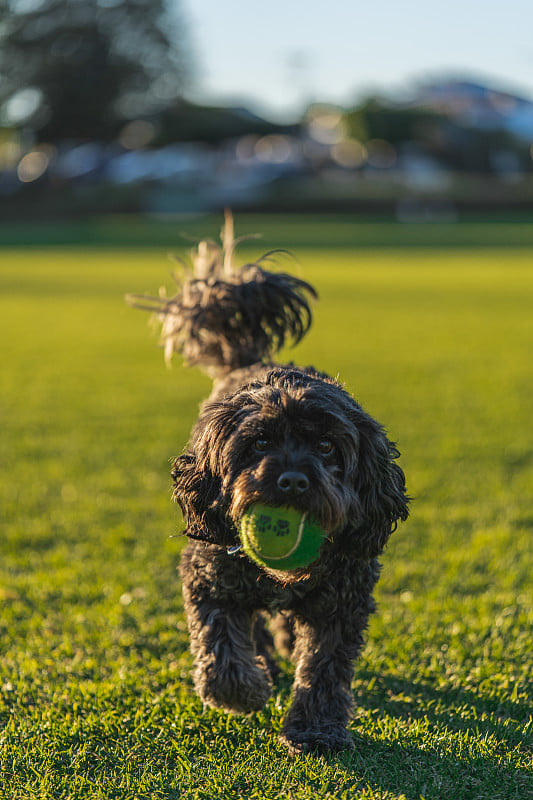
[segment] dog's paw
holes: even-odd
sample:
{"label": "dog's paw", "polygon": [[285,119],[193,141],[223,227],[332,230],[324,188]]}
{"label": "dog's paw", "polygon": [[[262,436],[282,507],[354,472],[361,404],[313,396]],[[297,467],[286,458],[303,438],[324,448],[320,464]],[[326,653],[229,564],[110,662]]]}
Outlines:
{"label": "dog's paw", "polygon": [[244,665],[231,663],[223,670],[212,665],[205,670],[198,668],[195,675],[195,682],[197,691],[204,704],[236,714],[246,714],[259,710],[264,707],[271,694],[272,688],[272,680],[263,659],[258,657],[256,662]]}
{"label": "dog's paw", "polygon": [[315,751],[321,753],[334,752],[344,750],[354,750],[353,738],[346,728],[340,726],[324,724],[324,727],[311,727],[300,729],[292,725],[284,727],[280,736],[280,740],[288,749],[291,755]]}

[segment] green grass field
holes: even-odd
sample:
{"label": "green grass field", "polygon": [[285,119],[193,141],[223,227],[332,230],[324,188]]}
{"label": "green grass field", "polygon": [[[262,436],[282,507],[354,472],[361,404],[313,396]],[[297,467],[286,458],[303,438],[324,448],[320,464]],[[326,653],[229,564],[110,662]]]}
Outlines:
{"label": "green grass field", "polygon": [[379,605],[353,685],[357,709],[352,725],[356,748],[352,755],[288,757],[276,737],[290,700],[291,668],[287,663],[266,709],[243,719],[204,709],[192,690],[187,635],[176,568],[182,546],[179,515],[170,502],[169,460],[182,449],[209,381],[177,364],[168,372],[143,315],[124,306],[124,292],[155,292],[170,271],[164,248],[143,251],[5,250],[0,252],[0,325],[2,329],[0,607],[0,798],[97,798],[370,798],[384,800],[525,800],[531,790],[531,745],[532,593],[533,249],[334,250],[297,250],[299,275],[315,283],[321,295],[312,331],[298,349],[283,356],[339,374],[356,397],[398,441],[413,503],[411,517],[390,540],[377,593]]}

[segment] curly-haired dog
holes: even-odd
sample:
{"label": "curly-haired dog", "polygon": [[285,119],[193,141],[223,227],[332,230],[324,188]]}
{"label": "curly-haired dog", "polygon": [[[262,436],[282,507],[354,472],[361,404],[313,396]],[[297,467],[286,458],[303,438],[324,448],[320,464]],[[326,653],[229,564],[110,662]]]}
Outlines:
{"label": "curly-haired dog", "polygon": [[[234,269],[232,224],[227,220],[224,247],[202,242],[195,257],[194,273],[189,272],[173,299],[130,297],[132,304],[159,312],[167,357],[175,349],[214,377],[214,391],[202,407],[186,451],[176,459],[173,467],[174,497],[183,511],[189,543],[182,556],[181,571],[197,692],[207,705],[238,714],[260,709],[269,698],[276,669],[272,644],[295,660],[295,674],[292,702],[283,724],[282,739],[292,752],[312,749],[329,750],[354,746],[347,728],[353,704],[351,685],[355,660],[363,647],[368,618],[375,606],[372,593],[381,569],[377,560],[397,522],[409,515],[404,476],[396,461],[399,453],[380,425],[332,378],[311,368],[275,365],[271,358],[289,337],[297,343],[312,323],[309,298],[316,296],[312,286],[290,275],[265,270],[265,260]],[[258,502],[271,506],[289,506],[313,516],[327,533],[317,559],[310,566],[287,572],[264,568],[250,560],[239,546],[237,522],[246,509]],[[273,638],[265,624],[265,613],[272,617]]]}

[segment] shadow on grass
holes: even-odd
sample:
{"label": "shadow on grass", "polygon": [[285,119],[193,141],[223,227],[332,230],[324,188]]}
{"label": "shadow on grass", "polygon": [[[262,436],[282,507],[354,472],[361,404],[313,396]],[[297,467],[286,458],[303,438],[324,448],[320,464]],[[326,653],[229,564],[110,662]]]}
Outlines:
{"label": "shadow on grass", "polygon": [[[482,698],[467,689],[438,690],[427,684],[368,673],[360,675],[364,683],[372,680],[372,688],[356,697],[356,707],[374,713],[374,719],[387,719],[387,726],[394,731],[394,741],[383,741],[383,731],[377,739],[365,734],[362,723],[354,732],[355,752],[325,756],[328,763],[336,765],[343,775],[345,788],[368,786],[380,797],[384,791],[413,800],[436,797],[452,800],[523,800],[528,794],[528,782],[532,779],[523,766],[528,750],[526,725],[528,710],[525,704],[494,698]],[[413,733],[405,732],[409,726]]]}
{"label": "shadow on grass", "polygon": [[[528,777],[525,772],[501,765],[496,758],[464,756],[442,753],[431,747],[424,749],[415,745],[408,745],[395,742],[386,743],[355,736],[356,752],[347,756],[341,755],[335,758],[337,769],[344,773],[343,790],[367,787],[373,790],[377,799],[386,792],[393,796],[414,800],[434,798],[450,800],[524,800],[527,796]],[[327,757],[330,762],[334,757]]]}
{"label": "shadow on grass", "polygon": [[[482,696],[474,690],[458,687],[446,689],[438,689],[425,682],[415,682],[391,676],[384,676],[367,671],[362,671],[357,675],[363,686],[355,699],[356,708],[369,710],[377,709],[393,717],[408,721],[418,718],[422,718],[431,724],[443,724],[451,731],[470,731],[478,736],[502,735],[502,725],[506,726],[505,739],[510,746],[516,746],[522,742],[523,727],[531,714],[532,709],[528,703],[515,701],[509,696],[504,699],[497,695]],[[362,688],[370,683],[372,688]]]}

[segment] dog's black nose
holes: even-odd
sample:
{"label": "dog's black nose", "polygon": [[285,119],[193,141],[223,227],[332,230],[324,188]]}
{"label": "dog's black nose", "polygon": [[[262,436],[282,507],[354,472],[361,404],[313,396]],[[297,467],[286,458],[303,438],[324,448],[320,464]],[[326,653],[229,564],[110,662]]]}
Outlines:
{"label": "dog's black nose", "polygon": [[281,474],[277,480],[277,484],[280,490],[285,494],[294,496],[303,494],[309,487],[309,480],[304,473],[295,471],[288,471]]}

